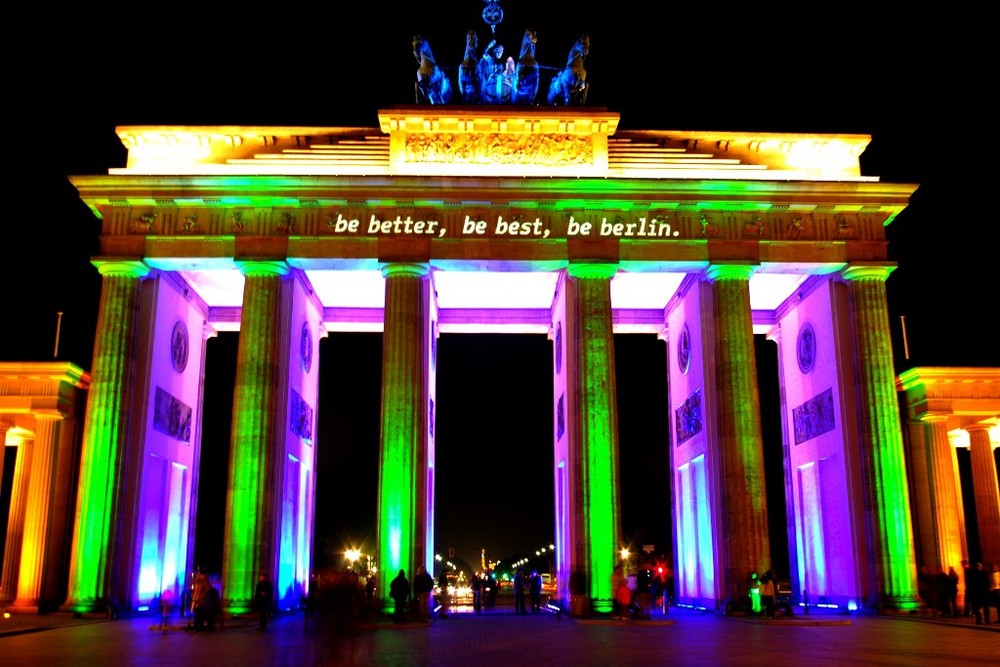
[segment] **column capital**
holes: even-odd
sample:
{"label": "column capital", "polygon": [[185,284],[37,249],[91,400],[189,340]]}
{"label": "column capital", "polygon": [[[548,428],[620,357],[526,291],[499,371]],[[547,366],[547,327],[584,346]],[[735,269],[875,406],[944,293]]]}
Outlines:
{"label": "column capital", "polygon": [[150,273],[150,269],[145,263],[140,260],[110,259],[95,258],[91,262],[102,276],[120,276],[140,278],[144,278]]}
{"label": "column capital", "polygon": [[282,276],[287,275],[290,269],[287,263],[283,260],[270,260],[249,259],[245,260],[236,260],[235,263],[243,276],[258,276],[262,277],[273,276]]}
{"label": "column capital", "polygon": [[995,426],[988,422],[978,422],[980,423],[969,424],[962,427],[962,429],[970,433],[981,431],[989,433],[989,431]]}
{"label": "column capital", "polygon": [[617,263],[600,262],[571,262],[567,268],[567,272],[570,277],[583,279],[594,278],[612,278],[617,273],[619,266]]}
{"label": "column capital", "polygon": [[386,264],[381,267],[382,277],[387,278],[395,276],[401,276],[422,277],[428,274],[430,269],[429,264],[421,263],[396,262]]}
{"label": "column capital", "polygon": [[875,279],[884,281],[897,267],[893,264],[853,264],[841,270],[841,275],[845,280],[852,281],[864,279]]}
{"label": "column capital", "polygon": [[721,279],[741,279],[748,280],[755,274],[755,269],[752,265],[742,264],[711,264],[705,271],[705,275],[709,280],[714,281]]}
{"label": "column capital", "polygon": [[917,416],[917,420],[921,422],[946,422],[953,414],[949,412],[939,411],[927,411]]}

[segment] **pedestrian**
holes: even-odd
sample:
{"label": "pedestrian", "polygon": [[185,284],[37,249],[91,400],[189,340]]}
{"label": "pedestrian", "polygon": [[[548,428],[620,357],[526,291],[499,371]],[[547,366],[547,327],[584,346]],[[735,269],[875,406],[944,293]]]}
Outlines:
{"label": "pedestrian", "polygon": [[627,583],[622,564],[618,564],[613,568],[611,580],[612,598],[612,617],[617,620],[622,618],[631,601],[631,592],[628,588]]}
{"label": "pedestrian", "polygon": [[527,614],[526,603],[525,599],[527,586],[523,569],[517,568],[513,581],[513,587],[515,607],[515,614]]}
{"label": "pedestrian", "polygon": [[394,608],[393,621],[396,623],[402,623],[405,619],[405,607],[411,591],[411,586],[405,575],[405,571],[401,568],[396,577],[391,581],[389,593],[394,602]]}
{"label": "pedestrian", "polygon": [[483,595],[484,582],[478,571],[473,576],[471,583],[471,587],[473,596],[473,607],[476,614],[481,613],[483,600],[482,601]]}
{"label": "pedestrian", "polygon": [[369,573],[366,579],[365,590],[365,594],[366,600],[369,606],[374,605],[376,589],[376,579],[373,574]]}
{"label": "pedestrian", "polygon": [[1000,623],[1000,569],[994,562],[990,566],[989,578],[990,582],[989,597],[984,609],[987,623],[989,622],[991,606],[997,611],[997,623]]}
{"label": "pedestrian", "polygon": [[429,607],[434,585],[434,580],[427,571],[425,565],[419,565],[413,583],[413,590],[416,600],[418,608],[418,617],[421,622],[427,622],[429,619]]}
{"label": "pedestrian", "polygon": [[767,618],[775,618],[776,604],[776,583],[774,579],[773,571],[767,570],[761,580],[760,591],[761,605]]}
{"label": "pedestrian", "polygon": [[753,615],[758,615],[762,612],[761,601],[761,592],[759,576],[756,570],[750,574],[750,580],[748,592],[750,603],[750,613]]}
{"label": "pedestrian", "polygon": [[958,617],[960,614],[957,602],[959,577],[954,567],[950,566],[948,572],[947,596],[948,600],[947,605],[948,615],[952,617]]}
{"label": "pedestrian", "polygon": [[207,629],[207,621],[210,611],[209,588],[211,588],[207,573],[203,572],[198,572],[195,578],[191,598],[191,609],[193,616],[193,630],[200,631]]}
{"label": "pedestrian", "polygon": [[970,563],[966,560],[962,560],[961,565],[963,570],[962,581],[964,586],[963,605],[963,616],[967,617],[972,615],[971,603],[969,591],[970,577],[971,570]]}
{"label": "pedestrian", "polygon": [[539,571],[535,570],[531,572],[529,580],[529,597],[531,612],[533,614],[539,614],[541,605],[542,578]]}
{"label": "pedestrian", "polygon": [[254,598],[254,608],[258,614],[259,623],[258,626],[261,631],[266,630],[269,618],[271,614],[273,599],[273,587],[268,577],[265,573],[260,573],[258,579],[255,589]]}
{"label": "pedestrian", "polygon": [[966,584],[966,596],[971,606],[971,611],[976,620],[976,624],[989,623],[989,613],[990,577],[984,568],[982,562],[977,562],[974,567],[970,569]]}

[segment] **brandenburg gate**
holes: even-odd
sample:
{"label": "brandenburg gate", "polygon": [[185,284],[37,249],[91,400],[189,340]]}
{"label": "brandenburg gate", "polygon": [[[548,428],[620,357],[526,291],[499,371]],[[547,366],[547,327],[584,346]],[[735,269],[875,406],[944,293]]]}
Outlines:
{"label": "brandenburg gate", "polygon": [[917,187],[861,175],[859,160],[869,136],[618,130],[619,115],[600,108],[409,107],[381,110],[378,128],[294,127],[118,127],[128,153],[127,166],[70,180],[101,224],[100,255],[93,258],[103,286],[81,448],[64,609],[96,612],[113,600],[132,610],[183,588],[192,567],[201,439],[206,341],[221,331],[239,331],[222,569],[223,607],[234,614],[249,611],[257,572],[272,572],[279,606],[295,606],[309,585],[314,514],[337,509],[315,507],[319,340],[331,331],[380,331],[384,340],[376,559],[381,593],[398,570],[434,569],[436,340],[449,332],[542,333],[552,343],[552,454],[557,600],[574,614],[609,613],[620,542],[619,454],[613,333],[654,333],[667,342],[669,405],[672,508],[663,512],[673,529],[676,601],[718,610],[744,597],[747,574],[771,562],[754,336],[763,333],[777,343],[792,587],[838,604],[904,611],[916,607],[916,553],[886,300],[886,280],[892,271],[884,232]]}

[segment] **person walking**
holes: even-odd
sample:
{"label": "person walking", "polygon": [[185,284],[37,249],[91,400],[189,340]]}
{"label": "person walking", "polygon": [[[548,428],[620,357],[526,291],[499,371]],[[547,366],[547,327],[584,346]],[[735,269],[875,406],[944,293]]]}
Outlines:
{"label": "person walking", "polygon": [[396,577],[391,581],[389,593],[394,602],[394,607],[393,622],[398,623],[404,622],[405,618],[405,606],[411,591],[411,586],[405,575],[405,571],[401,568]]}
{"label": "person walking", "polygon": [[434,585],[434,581],[424,565],[420,565],[414,578],[413,585],[413,590],[418,607],[418,619],[422,622],[427,622],[429,619],[429,608],[431,595]]}
{"label": "person walking", "polygon": [[255,589],[254,600],[254,608],[258,614],[259,621],[258,627],[261,631],[266,630],[272,607],[273,599],[273,587],[268,577],[265,573],[260,573],[258,579]]}

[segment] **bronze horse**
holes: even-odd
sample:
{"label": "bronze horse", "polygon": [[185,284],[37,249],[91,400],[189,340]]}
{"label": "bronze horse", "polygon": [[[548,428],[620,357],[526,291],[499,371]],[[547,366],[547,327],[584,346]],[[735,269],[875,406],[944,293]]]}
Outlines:
{"label": "bronze horse", "polygon": [[452,93],[450,81],[443,71],[438,65],[433,55],[427,40],[417,34],[413,39],[413,49],[414,55],[419,65],[416,75],[415,92],[416,104],[444,105],[449,103]]}
{"label": "bronze horse", "polygon": [[569,53],[566,67],[554,76],[551,82],[547,96],[549,104],[557,106],[578,106],[586,104],[589,87],[586,81],[586,71],[583,64],[585,57],[589,54],[590,39],[589,35],[583,34],[574,44]]}

